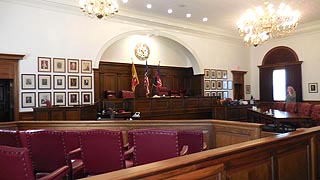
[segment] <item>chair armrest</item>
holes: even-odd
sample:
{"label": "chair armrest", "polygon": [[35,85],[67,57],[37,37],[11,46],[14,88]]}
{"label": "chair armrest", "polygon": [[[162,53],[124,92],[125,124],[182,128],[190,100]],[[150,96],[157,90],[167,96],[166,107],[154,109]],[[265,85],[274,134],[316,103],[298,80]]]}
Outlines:
{"label": "chair armrest", "polygon": [[123,145],[124,149],[126,149],[127,150],[129,146],[129,143],[127,143]]}
{"label": "chair armrest", "polygon": [[82,150],[80,149],[82,148],[78,148],[76,149],[75,149],[69,152],[68,154],[70,158],[71,159],[75,159],[75,158],[78,154],[79,156]]}
{"label": "chair armrest", "polygon": [[127,160],[131,159],[131,155],[132,156],[134,151],[134,147],[129,148],[131,149],[125,151],[124,154],[124,159]]}
{"label": "chair armrest", "polygon": [[203,141],[203,149],[201,150],[207,150],[208,146],[205,141],[204,143]]}
{"label": "chair armrest", "polygon": [[183,156],[187,154],[188,152],[188,147],[189,146],[185,145],[181,148],[183,149],[180,151],[180,156]]}
{"label": "chair armrest", "polygon": [[68,175],[69,169],[69,167],[68,166],[64,166],[60,168],[49,174],[44,177],[43,177],[38,180],[60,180],[67,175]]}

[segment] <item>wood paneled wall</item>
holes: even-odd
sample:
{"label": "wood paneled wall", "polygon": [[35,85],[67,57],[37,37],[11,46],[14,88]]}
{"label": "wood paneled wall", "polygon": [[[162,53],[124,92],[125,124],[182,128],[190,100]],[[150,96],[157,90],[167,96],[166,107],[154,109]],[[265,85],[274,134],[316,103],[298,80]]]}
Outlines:
{"label": "wood paneled wall", "polygon": [[[131,90],[132,70],[132,64],[119,63],[105,62],[100,62],[99,69],[94,69],[95,100],[103,99],[103,92],[107,90],[113,90],[117,92],[124,90]],[[174,67],[160,66],[160,76],[164,87],[168,87],[169,90],[186,90],[190,92],[192,96],[202,95],[201,86],[201,81],[199,81],[199,76],[193,76],[193,72],[192,68]],[[135,64],[136,69],[140,83],[136,88],[135,97],[145,97],[145,90],[143,84],[145,68],[145,65]],[[152,80],[155,72],[158,66],[153,66],[149,65],[148,75],[150,84],[150,87],[152,84]]]}

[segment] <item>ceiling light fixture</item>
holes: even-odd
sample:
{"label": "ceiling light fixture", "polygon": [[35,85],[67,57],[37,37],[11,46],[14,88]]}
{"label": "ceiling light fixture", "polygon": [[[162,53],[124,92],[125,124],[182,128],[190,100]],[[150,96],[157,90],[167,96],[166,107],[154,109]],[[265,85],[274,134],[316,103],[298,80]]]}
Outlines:
{"label": "ceiling light fixture", "polygon": [[249,9],[245,15],[241,17],[237,24],[240,36],[243,37],[244,43],[249,46],[252,45],[256,47],[257,46],[272,38],[278,38],[283,37],[288,35],[296,29],[301,14],[297,11],[293,11],[289,6],[282,3],[279,6],[277,10],[275,10],[273,5],[266,2],[264,4],[264,8],[260,7],[256,7],[255,10]]}
{"label": "ceiling light fixture", "polygon": [[170,14],[174,11],[172,9],[168,9],[167,13],[168,12]]}
{"label": "ceiling light fixture", "polygon": [[191,16],[191,14],[189,13],[185,15],[187,16],[185,17],[190,18]]}
{"label": "ceiling light fixture", "polygon": [[205,16],[202,20],[203,22],[207,22],[208,20],[207,16],[206,18]]}
{"label": "ceiling light fixture", "polygon": [[99,19],[118,13],[119,6],[116,0],[79,0],[80,9],[87,15],[91,17],[96,17]]}
{"label": "ceiling light fixture", "polygon": [[150,8],[151,10],[152,6],[151,4],[147,4],[146,6],[149,10]]}
{"label": "ceiling light fixture", "polygon": [[121,1],[125,4],[128,3],[128,0],[123,0]]}

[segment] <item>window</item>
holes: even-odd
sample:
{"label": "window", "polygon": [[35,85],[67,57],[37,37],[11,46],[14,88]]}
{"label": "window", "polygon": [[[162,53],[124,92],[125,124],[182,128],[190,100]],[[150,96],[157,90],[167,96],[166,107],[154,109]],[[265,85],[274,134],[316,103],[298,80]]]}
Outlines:
{"label": "window", "polygon": [[273,70],[273,100],[276,101],[284,101],[286,97],[286,73],[285,69],[280,69],[276,70]]}

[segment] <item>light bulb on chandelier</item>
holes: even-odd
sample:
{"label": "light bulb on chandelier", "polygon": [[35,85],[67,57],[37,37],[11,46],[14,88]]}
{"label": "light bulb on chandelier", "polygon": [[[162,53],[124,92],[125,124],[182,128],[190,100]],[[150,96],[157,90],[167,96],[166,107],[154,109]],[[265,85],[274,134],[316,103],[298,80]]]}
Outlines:
{"label": "light bulb on chandelier", "polygon": [[301,14],[297,11],[293,11],[289,6],[282,3],[280,4],[278,9],[276,11],[273,5],[266,2],[264,4],[264,8],[260,7],[256,7],[254,11],[251,9],[247,11],[245,15],[241,17],[237,24],[240,36],[243,37],[244,43],[250,46],[250,45],[257,46],[272,38],[278,38],[286,36],[296,29]]}
{"label": "light bulb on chandelier", "polygon": [[99,19],[101,19],[114,14],[118,13],[119,6],[117,2],[117,0],[79,0],[80,10],[81,8],[82,12],[91,17],[95,17]]}

